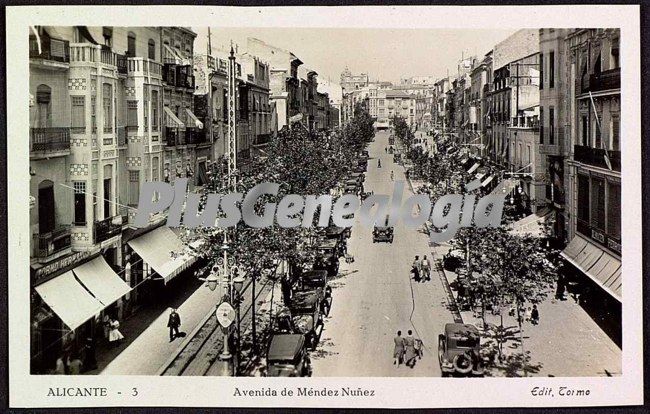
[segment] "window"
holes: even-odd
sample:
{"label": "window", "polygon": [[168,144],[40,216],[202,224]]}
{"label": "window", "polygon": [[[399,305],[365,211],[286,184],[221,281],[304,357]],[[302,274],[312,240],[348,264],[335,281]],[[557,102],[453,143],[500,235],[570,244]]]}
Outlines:
{"label": "window", "polygon": [[554,51],[551,51],[549,55],[549,88],[554,88],[554,81],[555,71],[554,67],[555,61],[554,57],[555,57]]}
{"label": "window", "polygon": [[614,38],[616,39],[612,39],[610,55],[611,55],[610,62],[610,69],[615,69],[620,67],[619,50],[619,38]]}
{"label": "window", "polygon": [[112,47],[112,39],[113,31],[112,27],[103,27],[103,32],[104,44],[105,46]]}
{"label": "window", "polygon": [[544,85],[544,54],[542,53],[540,53],[540,72],[539,77],[540,75],[539,88],[540,90],[543,89]]}
{"label": "window", "polygon": [[153,39],[149,39],[148,44],[148,58],[152,60],[155,60],[155,42]]}
{"label": "window", "polygon": [[616,151],[620,151],[620,119],[617,117],[612,117],[611,124],[612,124],[611,141],[611,149]]}
{"label": "window", "polygon": [[[601,129],[597,124],[594,130],[594,147],[597,148],[602,148],[602,136]],[[601,119],[603,118],[599,115],[596,115]]]}
{"label": "window", "polygon": [[104,83],[102,89],[103,103],[104,125],[104,132],[112,132],[112,123],[113,119],[112,112],[112,101],[113,103],[112,94],[112,87],[109,83]]}
{"label": "window", "polygon": [[71,99],[72,103],[71,120],[71,128],[72,132],[79,133],[85,133],[85,96],[72,96]]}
{"label": "window", "polygon": [[74,195],[74,225],[86,225],[86,181],[73,181]]}
{"label": "window", "polygon": [[540,105],[539,110],[539,143],[542,144],[544,143],[544,107]]}
{"label": "window", "polygon": [[96,111],[96,97],[92,95],[91,100],[91,130],[92,134],[97,132]]}
{"label": "window", "polygon": [[588,117],[586,114],[581,116],[581,129],[582,145],[585,146],[589,146],[589,126]]}
{"label": "window", "polygon": [[608,182],[608,189],[607,224],[607,234],[615,239],[620,240],[621,236],[621,188],[619,183]]}
{"label": "window", "polygon": [[130,100],[128,101],[127,102],[127,126],[132,127],[137,127],[138,125],[137,110],[137,101],[135,100]]}
{"label": "window", "polygon": [[156,132],[159,131],[159,108],[158,91],[154,89],[151,94],[151,98],[152,120],[152,131]]}
{"label": "window", "polygon": [[36,94],[37,111],[36,128],[45,128],[51,126],[51,87],[42,84],[37,87]]}
{"label": "window", "polygon": [[140,176],[140,171],[129,171],[129,205],[133,206],[137,206],[139,201],[139,194],[140,184],[139,180]]}
{"label": "window", "polygon": [[531,146],[529,145],[527,145],[527,165],[531,164]]}
{"label": "window", "polygon": [[591,225],[597,229],[604,231],[605,229],[605,196],[604,179],[592,177],[591,184]]}
{"label": "window", "polygon": [[128,33],[127,42],[127,56],[130,57],[135,57],[136,55],[136,37],[135,33],[131,32]]}
{"label": "window", "polygon": [[555,144],[554,135],[555,122],[554,121],[554,108],[550,106],[549,111],[549,142],[550,146]]}
{"label": "window", "polygon": [[585,175],[580,175],[579,173],[577,182],[578,186],[577,191],[578,191],[577,214],[577,219],[589,223],[589,206],[590,200],[589,189],[589,177]]}
{"label": "window", "polygon": [[158,181],[159,179],[159,158],[157,157],[153,157],[152,162],[152,174],[151,181]]}
{"label": "window", "polygon": [[148,113],[149,109],[148,106],[148,102],[145,100],[143,103],[144,121],[144,131],[148,131]]}

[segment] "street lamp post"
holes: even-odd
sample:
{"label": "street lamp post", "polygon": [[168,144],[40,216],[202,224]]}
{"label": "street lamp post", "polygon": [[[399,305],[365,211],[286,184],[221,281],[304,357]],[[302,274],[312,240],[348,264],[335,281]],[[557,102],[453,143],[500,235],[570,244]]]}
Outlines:
{"label": "street lamp post", "polygon": [[236,356],[236,360],[234,364],[234,373],[235,377],[238,374],[241,355],[241,326],[240,307],[242,299],[241,296],[241,291],[243,287],[244,279],[242,275],[237,275],[232,281],[232,285],[231,289],[232,293],[237,296],[234,299],[236,306],[237,332]]}

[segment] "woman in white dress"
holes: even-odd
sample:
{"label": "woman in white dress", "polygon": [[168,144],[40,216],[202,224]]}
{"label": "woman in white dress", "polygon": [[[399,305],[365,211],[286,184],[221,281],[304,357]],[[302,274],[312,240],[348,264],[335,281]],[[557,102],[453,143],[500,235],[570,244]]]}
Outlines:
{"label": "woman in white dress", "polygon": [[120,325],[118,320],[111,319],[110,323],[109,342],[115,345],[117,345],[117,341],[124,339],[124,337],[118,329]]}

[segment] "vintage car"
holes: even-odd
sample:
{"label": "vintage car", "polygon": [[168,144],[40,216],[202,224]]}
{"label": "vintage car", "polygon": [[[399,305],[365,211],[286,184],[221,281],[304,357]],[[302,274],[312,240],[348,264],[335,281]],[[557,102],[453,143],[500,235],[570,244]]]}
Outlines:
{"label": "vintage car", "polygon": [[313,270],[309,271],[306,271],[302,273],[296,284],[297,291],[315,291],[320,294],[321,306],[321,312],[326,316],[328,315],[332,305],[332,288],[327,284],[328,275],[326,270]]}
{"label": "vintage car", "polygon": [[364,158],[368,159],[369,157],[369,151],[367,150],[362,150],[361,154]]}
{"label": "vintage car", "polygon": [[448,271],[456,272],[457,269],[463,264],[465,259],[464,255],[461,251],[457,250],[451,250],[446,254],[444,255],[442,260],[443,268]]}
{"label": "vintage car", "polygon": [[473,325],[457,323],[449,323],[445,325],[445,333],[438,336],[438,357],[441,371],[443,376],[448,376],[453,374],[464,375],[483,375],[484,370],[480,355],[480,337],[478,329]]}
{"label": "vintage car", "polygon": [[339,244],[342,251],[346,251],[345,246],[346,240],[350,235],[351,231],[349,227],[345,228],[334,225],[331,225],[323,230],[323,234],[326,239],[330,239],[337,240]]}
{"label": "vintage car", "polygon": [[341,253],[336,240],[327,239],[320,242],[316,248],[316,259],[313,266],[313,270],[327,270],[329,277],[333,277],[338,273],[339,267],[339,258]]}
{"label": "vintage car", "polygon": [[359,184],[363,184],[365,181],[365,174],[357,172],[352,172],[350,175],[350,179],[352,179],[356,180]]}
{"label": "vintage car", "polygon": [[362,168],[364,172],[365,171],[366,171],[368,163],[368,159],[363,158],[358,160],[358,167]]}
{"label": "vintage car", "polygon": [[311,349],[315,349],[318,342],[324,326],[321,309],[321,295],[316,291],[299,291],[293,293],[287,308],[281,310],[276,317],[276,329],[281,332],[298,333],[304,334],[307,342],[307,346]]}
{"label": "vintage car", "polygon": [[395,145],[395,139],[393,135],[390,135],[388,141],[390,146],[391,145]]}
{"label": "vintage car", "polygon": [[401,161],[401,155],[400,153],[397,153],[393,154],[393,162],[396,163],[400,163]]}
{"label": "vintage car", "polygon": [[272,377],[306,377],[311,375],[312,370],[311,363],[307,350],[307,342],[303,334],[281,333],[277,333],[272,335],[268,348],[266,357],[267,365],[266,375]]}
{"label": "vintage car", "polygon": [[392,243],[394,236],[394,231],[393,227],[375,227],[373,230],[373,243],[378,242],[387,242]]}

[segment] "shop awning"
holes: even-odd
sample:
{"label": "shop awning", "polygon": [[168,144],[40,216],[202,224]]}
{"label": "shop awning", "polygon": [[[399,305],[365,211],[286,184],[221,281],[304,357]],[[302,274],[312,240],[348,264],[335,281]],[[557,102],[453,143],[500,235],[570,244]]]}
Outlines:
{"label": "shop awning", "polygon": [[518,184],[518,180],[514,179],[506,179],[502,181],[497,185],[497,186],[491,193],[492,195],[496,195],[498,194],[502,195],[506,195],[516,188]]}
{"label": "shop awning", "polygon": [[547,237],[546,224],[552,217],[552,211],[548,208],[543,208],[538,211],[514,223],[510,232],[513,234],[522,236],[528,234],[537,237]]}
{"label": "shop awning", "polygon": [[164,44],[164,48],[166,52],[166,54],[165,58],[168,59],[173,59],[175,64],[182,64],[182,59],[174,49],[169,46],[170,45]]}
{"label": "shop awning", "polygon": [[189,108],[185,108],[186,112],[192,125],[200,129],[203,129],[203,124]]}
{"label": "shop awning", "polygon": [[104,306],[83,287],[77,280],[72,271],[68,271],[63,274],[35,287],[36,292],[40,295],[43,300],[52,310],[65,324],[69,329],[74,330],[103,310]]}
{"label": "shop awning", "polygon": [[165,106],[164,111],[166,115],[166,126],[171,127],[177,127],[184,128],[185,126],[183,122],[179,119],[169,107]]}
{"label": "shop awning", "polygon": [[[169,227],[164,226],[155,229],[150,232],[143,235],[128,242],[129,246],[164,279],[165,283],[167,282],[194,263],[197,258],[188,252],[185,245],[175,233]],[[176,257],[171,257],[174,252]]]}
{"label": "shop awning", "polygon": [[577,268],[584,273],[616,299],[621,302],[622,285],[621,264],[620,260],[606,252],[601,248],[580,236],[576,235],[561,253],[561,256]]}
{"label": "shop awning", "polygon": [[494,176],[492,175],[491,175],[481,183],[481,187],[485,187],[486,186],[493,180]]}
{"label": "shop awning", "polygon": [[73,272],[85,287],[88,290],[106,307],[110,305],[132,290],[113,270],[102,256],[98,257],[73,269]]}
{"label": "shop awning", "polygon": [[470,174],[471,174],[475,171],[480,167],[480,165],[479,163],[475,163],[467,172]]}

